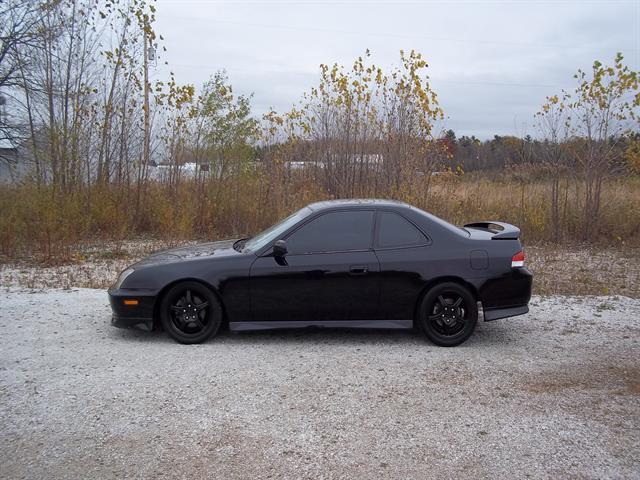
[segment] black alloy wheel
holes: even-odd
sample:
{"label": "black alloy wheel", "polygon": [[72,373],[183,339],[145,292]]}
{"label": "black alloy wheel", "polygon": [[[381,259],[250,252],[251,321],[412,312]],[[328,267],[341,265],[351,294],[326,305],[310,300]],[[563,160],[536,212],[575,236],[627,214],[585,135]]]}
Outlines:
{"label": "black alloy wheel", "polygon": [[207,287],[197,282],[182,282],[171,287],[162,298],[160,309],[161,320],[164,328],[177,342],[190,344],[202,342],[216,334],[220,326],[222,318],[222,310],[216,295]]}
{"label": "black alloy wheel", "polygon": [[470,337],[476,327],[478,313],[475,298],[468,289],[458,283],[446,282],[435,286],[429,290],[422,300],[419,312],[419,324],[426,337],[438,346],[455,346],[461,344]]}

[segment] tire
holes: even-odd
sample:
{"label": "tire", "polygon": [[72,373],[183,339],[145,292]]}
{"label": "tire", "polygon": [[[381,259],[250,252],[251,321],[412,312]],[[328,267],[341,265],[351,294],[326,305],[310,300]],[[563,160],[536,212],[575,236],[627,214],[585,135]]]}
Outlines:
{"label": "tire", "polygon": [[198,282],[192,281],[187,281],[176,284],[163,295],[160,306],[160,319],[164,328],[175,341],[186,344],[202,343],[217,333],[222,322],[222,310],[221,305],[217,297],[209,288]]}
{"label": "tire", "polygon": [[424,296],[420,303],[417,317],[419,326],[426,337],[433,343],[439,346],[450,347],[459,345],[468,339],[474,331],[477,323],[478,313],[475,297],[465,286],[452,282],[446,282],[434,286]]}

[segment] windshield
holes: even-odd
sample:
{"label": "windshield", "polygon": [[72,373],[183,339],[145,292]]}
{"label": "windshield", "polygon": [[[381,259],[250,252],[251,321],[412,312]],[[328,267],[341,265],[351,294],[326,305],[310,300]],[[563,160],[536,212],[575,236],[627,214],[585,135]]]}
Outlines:
{"label": "windshield", "polygon": [[298,222],[313,212],[308,207],[304,207],[280,222],[272,226],[246,241],[244,249],[255,251],[259,250],[272,241],[279,239],[278,237]]}

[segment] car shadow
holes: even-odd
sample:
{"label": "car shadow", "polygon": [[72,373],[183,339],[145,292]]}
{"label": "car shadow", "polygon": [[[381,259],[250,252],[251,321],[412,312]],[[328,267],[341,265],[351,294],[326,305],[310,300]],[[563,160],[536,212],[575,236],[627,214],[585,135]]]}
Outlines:
{"label": "car shadow", "polygon": [[225,330],[219,337],[228,343],[248,344],[281,343],[297,344],[310,343],[317,344],[321,343],[334,344],[374,344],[378,343],[393,344],[412,344],[423,343],[424,339],[417,331],[392,329],[336,328],[326,327],[308,327],[298,328],[235,332]]}
{"label": "car shadow", "polygon": [[[324,343],[333,345],[348,344],[356,345],[361,344],[410,345],[435,347],[418,329],[366,329],[362,328],[352,329],[347,328],[309,327],[301,329],[284,329],[257,331],[231,332],[227,330],[209,342],[215,343],[217,339],[230,343],[255,345],[269,343],[292,344],[320,344]],[[517,338],[517,331],[505,324],[500,325],[494,322],[490,323],[479,323],[473,335],[465,342],[455,348],[464,348],[481,346],[502,345],[513,343]]]}
{"label": "car shadow", "polygon": [[[311,344],[344,345],[371,345],[378,344],[410,346],[408,345],[436,347],[431,343],[416,329],[379,329],[349,328],[308,327],[298,328],[233,332],[224,327],[217,336],[204,343],[208,345],[225,344],[252,345],[280,344],[284,345]],[[475,332],[470,339],[455,348],[473,348],[480,346],[502,345],[513,343],[517,338],[517,330],[502,322],[479,322]],[[114,340],[138,343],[145,343],[154,342],[159,343],[176,344],[165,331],[159,330],[149,332],[133,329],[110,328],[108,336]]]}

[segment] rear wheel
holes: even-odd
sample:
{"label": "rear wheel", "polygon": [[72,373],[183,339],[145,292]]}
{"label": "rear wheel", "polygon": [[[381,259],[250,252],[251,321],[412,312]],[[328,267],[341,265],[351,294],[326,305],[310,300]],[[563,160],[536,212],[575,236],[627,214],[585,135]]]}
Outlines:
{"label": "rear wheel", "polygon": [[475,329],[477,322],[478,312],[475,298],[468,289],[456,283],[448,282],[433,286],[422,299],[418,314],[418,319],[421,329],[427,338],[435,344],[441,346],[455,346],[461,344],[469,338]]}
{"label": "rear wheel", "polygon": [[222,319],[222,311],[220,303],[214,293],[208,288],[198,282],[186,281],[175,285],[168,290],[162,299],[160,307],[160,317],[164,328],[172,338],[181,343],[188,344],[201,343],[217,333]]}

